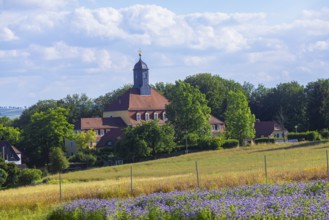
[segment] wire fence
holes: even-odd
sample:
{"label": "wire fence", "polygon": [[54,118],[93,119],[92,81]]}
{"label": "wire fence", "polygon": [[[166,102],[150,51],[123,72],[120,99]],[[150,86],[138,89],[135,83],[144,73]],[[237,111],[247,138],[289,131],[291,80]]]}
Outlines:
{"label": "wire fence", "polygon": [[[329,172],[328,149],[318,149],[310,155],[309,151],[298,150],[293,153],[285,153],[285,151],[276,152],[275,149],[259,149],[258,153],[246,153],[238,155],[233,154],[222,158],[220,164],[216,161],[193,158],[186,158],[185,165],[177,164],[173,164],[161,166],[154,166],[150,160],[137,165],[133,164],[128,166],[126,164],[124,169],[120,170],[120,177],[118,180],[122,185],[122,179],[126,180],[125,185],[129,186],[127,188],[132,196],[135,190],[142,184],[155,180],[160,181],[162,185],[168,185],[172,184],[172,180],[177,181],[182,181],[185,176],[191,186],[197,188],[208,188],[207,184],[212,184],[219,179],[229,182],[233,177],[238,179],[242,176],[253,176],[254,179],[243,182],[246,183],[271,183],[285,181],[321,179],[329,177]],[[61,175],[59,175],[60,193],[60,200],[62,200],[62,185]],[[113,169],[119,168],[119,166],[113,166]],[[177,172],[174,171],[176,166]],[[165,162],[170,164],[170,161]]]}

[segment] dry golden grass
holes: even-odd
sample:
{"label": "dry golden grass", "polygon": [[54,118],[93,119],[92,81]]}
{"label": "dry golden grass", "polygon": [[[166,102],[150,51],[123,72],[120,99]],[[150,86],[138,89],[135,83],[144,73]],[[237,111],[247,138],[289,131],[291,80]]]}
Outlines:
{"label": "dry golden grass", "polygon": [[[260,183],[278,183],[322,179],[327,178],[326,151],[329,143],[323,142],[303,143],[257,146],[226,150],[195,153],[170,158],[112,167],[106,167],[63,174],[62,197],[62,202],[82,198],[113,198],[118,197],[122,198],[157,192],[167,192],[175,190],[192,190],[198,187],[197,182],[195,160],[198,164],[200,189],[217,189],[223,187],[232,187],[242,185]],[[25,219],[44,219],[48,211],[59,205],[59,192],[58,175],[52,175],[48,184],[18,188],[0,191],[0,213],[1,219]],[[133,194],[130,193],[130,171],[131,165],[133,170]],[[267,166],[267,180],[265,177],[264,156],[266,156]]]}

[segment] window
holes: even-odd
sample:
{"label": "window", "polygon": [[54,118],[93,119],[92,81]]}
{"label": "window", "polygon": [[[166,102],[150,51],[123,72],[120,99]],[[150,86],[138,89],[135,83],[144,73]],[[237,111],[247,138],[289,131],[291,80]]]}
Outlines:
{"label": "window", "polygon": [[102,128],[100,131],[100,135],[103,136],[104,134],[104,130]]}
{"label": "window", "polygon": [[150,120],[150,118],[149,113],[145,113],[145,119],[146,121]]}
{"label": "window", "polygon": [[106,133],[110,132],[110,129],[106,129]]}
{"label": "window", "polygon": [[166,121],[167,119],[166,114],[167,113],[163,112],[163,120]]}
{"label": "window", "polygon": [[97,136],[98,134],[99,136],[99,134],[98,130],[94,130]]}
{"label": "window", "polygon": [[137,113],[136,116],[136,120],[139,121],[141,120],[141,116],[140,113]]}
{"label": "window", "polygon": [[217,130],[217,126],[216,125],[212,125],[212,130]]}
{"label": "window", "polygon": [[158,118],[158,113],[154,113],[154,120],[157,120]]}

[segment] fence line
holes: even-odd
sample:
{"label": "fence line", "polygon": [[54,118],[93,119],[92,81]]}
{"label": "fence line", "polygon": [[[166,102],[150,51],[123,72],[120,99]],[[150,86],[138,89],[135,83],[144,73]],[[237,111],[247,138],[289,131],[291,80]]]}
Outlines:
{"label": "fence line", "polygon": [[[268,155],[264,155],[263,159],[263,163],[264,167],[262,172],[265,172],[261,175],[264,175],[264,179],[266,184],[268,183],[270,178],[269,174],[272,174],[268,172],[271,168],[271,164],[276,168],[273,169],[284,169],[286,163],[282,164],[282,162],[278,168],[278,164],[275,165],[275,160],[271,160],[274,161],[273,163],[267,159],[276,159],[274,158],[276,157],[271,157]],[[198,165],[198,161],[196,159],[195,164],[196,185],[200,190],[200,170]],[[133,167],[131,164],[130,169],[130,193],[132,196],[134,191],[133,186]],[[61,203],[62,201],[62,176],[60,171],[59,173],[59,199]],[[329,180],[329,159],[328,150],[326,150],[326,164],[324,165],[326,168],[326,175]],[[322,160],[321,157],[317,158],[312,158],[310,161],[314,167],[317,164],[318,167],[320,161],[324,161],[323,157],[323,153],[322,156]],[[299,158],[297,154],[296,158],[288,158],[291,160],[295,160]],[[257,167],[259,167],[261,163],[258,162],[260,162],[259,160],[256,164]],[[251,172],[250,167],[243,167],[245,168]],[[251,163],[250,166],[255,167],[255,163]],[[289,168],[287,169],[291,169],[291,165],[293,163],[289,163]],[[284,161],[286,161],[285,154],[281,155],[284,157]],[[260,172],[261,170],[261,166],[259,170]],[[316,161],[319,163],[314,163]],[[220,171],[217,173],[220,174]],[[256,170],[253,172],[257,172]]]}

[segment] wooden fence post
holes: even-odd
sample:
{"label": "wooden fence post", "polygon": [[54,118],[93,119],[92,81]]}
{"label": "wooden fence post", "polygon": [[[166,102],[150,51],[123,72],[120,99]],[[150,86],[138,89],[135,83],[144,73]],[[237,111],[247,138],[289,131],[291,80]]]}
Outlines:
{"label": "wooden fence post", "polygon": [[197,182],[198,188],[200,188],[199,177],[198,169],[198,165],[197,161],[195,161],[196,171],[197,178]]}
{"label": "wooden fence post", "polygon": [[130,183],[131,181],[130,188],[130,192],[132,196],[133,193],[133,184],[132,171],[132,165],[130,168]]}
{"label": "wooden fence post", "polygon": [[266,185],[268,181],[267,178],[268,180],[267,173],[267,164],[266,155],[264,155],[264,161],[265,171]]}

